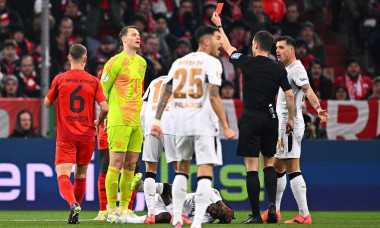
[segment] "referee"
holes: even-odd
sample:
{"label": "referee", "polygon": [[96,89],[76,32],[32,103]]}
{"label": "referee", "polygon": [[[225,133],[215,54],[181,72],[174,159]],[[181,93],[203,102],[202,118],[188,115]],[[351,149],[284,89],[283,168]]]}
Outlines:
{"label": "referee", "polygon": [[259,156],[260,150],[263,156],[263,168],[265,185],[269,200],[268,223],[277,223],[275,200],[276,200],[276,195],[277,175],[273,167],[273,157],[276,152],[276,147],[278,136],[278,118],[275,112],[275,99],[280,87],[285,91],[287,107],[289,112],[288,119],[286,126],[287,134],[293,129],[294,109],[295,109],[293,93],[287,77],[287,72],[284,65],[268,58],[268,54],[273,43],[273,37],[268,31],[261,31],[256,33],[253,39],[252,44],[253,57],[244,55],[231,46],[221,26],[221,19],[215,11],[211,21],[218,27],[221,34],[221,41],[223,47],[230,57],[230,62],[242,70],[243,76],[243,113],[238,123],[239,129],[239,139],[237,153],[238,157],[243,155],[247,173],[246,185],[250,203],[252,210],[252,215],[246,220],[241,223],[262,223],[259,206],[260,183],[258,178]]}

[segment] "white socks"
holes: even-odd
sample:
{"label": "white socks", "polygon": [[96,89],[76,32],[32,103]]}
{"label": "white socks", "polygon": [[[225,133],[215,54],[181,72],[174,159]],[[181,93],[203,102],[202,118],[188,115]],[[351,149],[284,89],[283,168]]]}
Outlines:
{"label": "white socks", "polygon": [[146,203],[148,210],[148,216],[152,215],[150,214],[155,214],[155,202],[156,186],[155,179],[151,178],[146,178],[144,182],[144,192]]}
{"label": "white socks", "polygon": [[163,193],[164,185],[163,183],[157,183],[155,184],[156,188],[155,186],[156,189],[156,193],[160,195]]}
{"label": "white socks", "polygon": [[281,173],[277,173],[277,175],[282,174],[284,174],[282,177],[278,177],[277,180],[276,200],[276,210],[280,210],[280,207],[283,194],[286,187],[287,181],[287,177],[286,179],[285,171]]}
{"label": "white socks", "polygon": [[300,215],[304,217],[305,217],[310,214],[309,213],[309,212],[307,204],[306,191],[306,185],[302,175],[298,175],[291,180],[290,181],[291,188],[294,196],[298,205]]}
{"label": "white socks", "polygon": [[173,204],[173,223],[171,224],[175,224],[179,222],[183,224],[182,216],[182,212],[183,206],[187,192],[187,174],[186,176],[182,174],[177,174],[173,182],[172,189],[172,194],[173,200],[172,198]]}
{"label": "white socks", "polygon": [[195,199],[196,204],[195,205],[195,216],[193,222],[191,226],[193,228],[200,228],[204,216],[207,208],[210,203],[210,195],[212,190],[211,187],[211,180],[207,178],[203,178],[198,181],[198,184]]}

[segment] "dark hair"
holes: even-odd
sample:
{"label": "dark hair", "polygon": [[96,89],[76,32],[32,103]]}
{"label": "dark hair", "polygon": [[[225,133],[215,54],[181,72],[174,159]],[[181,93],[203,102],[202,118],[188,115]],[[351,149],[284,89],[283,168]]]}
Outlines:
{"label": "dark hair", "polygon": [[79,44],[75,44],[71,46],[70,47],[69,51],[69,55],[74,61],[78,60],[87,54],[87,50],[83,45]]}
{"label": "dark hair", "polygon": [[181,0],[180,3],[180,7],[181,7],[183,3],[189,2],[193,4],[193,1],[191,0]]}
{"label": "dark hair", "polygon": [[144,42],[144,43],[148,43],[146,42],[150,39],[159,39],[159,38],[155,33],[151,33],[145,37]]}
{"label": "dark hair", "polygon": [[296,48],[296,42],[292,37],[288,36],[281,36],[275,41],[277,42],[282,41],[286,41],[286,44],[293,47],[294,48]]}
{"label": "dark hair", "polygon": [[212,35],[217,31],[219,30],[215,27],[207,26],[200,26],[200,28],[199,26],[195,32],[195,38],[199,45],[201,43],[202,39],[205,35]]}
{"label": "dark hair", "polygon": [[341,84],[339,86],[338,84],[333,92],[333,96],[332,99],[335,100],[337,99],[336,94],[339,88],[340,89],[342,88],[347,94],[346,100],[350,100],[350,98],[347,87],[345,85]]}
{"label": "dark hair", "polygon": [[321,66],[322,70],[324,69],[324,66],[322,62],[319,58],[315,58],[310,64],[310,68],[315,65],[317,64]]}
{"label": "dark hair", "polygon": [[164,19],[167,23],[168,19],[167,17],[166,14],[162,13],[157,13],[154,17],[155,21],[156,21],[160,19]]}
{"label": "dark hair", "polygon": [[353,58],[349,58],[346,63],[346,69],[350,64],[355,63],[357,63],[360,67],[360,64],[358,60],[359,59]]}
{"label": "dark hair", "polygon": [[120,40],[122,37],[123,36],[127,35],[128,30],[129,28],[133,28],[137,30],[138,30],[136,26],[126,26],[120,31],[119,36]]}
{"label": "dark hair", "polygon": [[22,57],[20,59],[20,67],[21,65],[21,64],[25,59],[30,58],[32,60],[33,66],[35,65],[33,56],[29,54],[24,54],[26,55],[22,55]]}
{"label": "dark hair", "polygon": [[258,32],[257,32],[253,38],[255,42],[259,44],[259,48],[263,51],[270,51],[273,44],[273,36],[267,31],[263,30]]}
{"label": "dark hair", "polygon": [[298,12],[298,7],[297,3],[296,3],[292,1],[290,2],[286,5],[286,9],[288,9],[290,7],[295,6],[297,9]]}
{"label": "dark hair", "polygon": [[4,41],[2,48],[3,49],[7,47],[12,47],[16,48],[17,46],[17,45],[16,41],[9,39],[8,39]]}
{"label": "dark hair", "polygon": [[132,25],[136,22],[143,22],[141,23],[146,24],[147,22],[144,16],[140,13],[136,13],[131,17],[130,21],[130,25],[131,23]]}

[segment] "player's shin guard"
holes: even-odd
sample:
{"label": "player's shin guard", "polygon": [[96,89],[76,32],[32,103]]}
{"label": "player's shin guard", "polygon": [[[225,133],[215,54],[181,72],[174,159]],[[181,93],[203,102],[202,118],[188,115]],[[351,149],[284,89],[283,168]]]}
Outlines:
{"label": "player's shin guard", "polygon": [[211,183],[212,177],[208,176],[200,176],[202,177],[198,177],[198,184],[196,192],[195,200],[196,204],[195,205],[195,216],[191,227],[200,227],[208,205],[209,205],[210,201],[211,187]]}
{"label": "player's shin guard", "polygon": [[187,185],[188,175],[186,174],[181,173],[177,173],[173,182],[172,188],[173,204],[173,220],[172,224],[175,224],[179,222],[183,225],[182,216],[182,211],[183,205],[187,192]]}
{"label": "player's shin guard", "polygon": [[301,172],[299,171],[295,171],[297,172],[290,173],[289,176],[291,188],[294,196],[298,205],[299,210],[299,214],[304,217],[305,217],[310,214],[308,208],[307,204],[306,189],[306,185]]}
{"label": "player's shin guard", "polygon": [[106,187],[107,200],[109,208],[109,214],[111,214],[117,210],[116,208],[116,204],[118,196],[118,181],[120,173],[120,170],[116,168],[112,167],[109,166],[108,169],[105,181]]}
{"label": "player's shin guard", "polygon": [[107,197],[105,184],[106,174],[101,172],[99,173],[98,182],[98,191],[99,199],[100,211],[103,211],[107,210]]}
{"label": "player's shin guard", "polygon": [[62,195],[69,204],[70,208],[76,200],[74,193],[74,189],[70,179],[69,176],[66,175],[62,175],[58,177],[58,183],[59,189]]}
{"label": "player's shin guard", "polygon": [[120,216],[123,212],[123,211],[128,209],[129,203],[131,200],[132,194],[132,190],[130,190],[130,185],[133,180],[134,176],[134,170],[130,170],[122,169],[122,172],[120,180],[120,187],[119,185],[120,191],[120,202],[119,212]]}
{"label": "player's shin guard", "polygon": [[280,207],[283,194],[286,187],[287,182],[286,175],[285,176],[286,172],[285,169],[283,172],[279,173],[277,173],[277,182],[276,199],[276,210],[280,210]]}
{"label": "player's shin guard", "polygon": [[275,171],[273,167],[271,166],[270,166],[263,169],[264,175],[264,177],[265,187],[268,195],[269,203],[273,203],[274,204],[276,200],[277,179],[277,176]]}
{"label": "player's shin guard", "polygon": [[86,190],[86,178],[74,178],[74,193],[76,200],[80,205],[82,201]]}
{"label": "player's shin guard", "polygon": [[249,198],[250,203],[252,211],[252,216],[255,217],[260,217],[259,199],[260,189],[260,184],[257,171],[248,171],[247,174],[246,181],[247,191]]}
{"label": "player's shin guard", "polygon": [[156,174],[151,172],[146,172],[145,176],[144,187],[144,193],[148,210],[148,216],[152,215],[150,214],[155,214],[155,204],[154,202],[156,190],[156,184],[155,182]]}

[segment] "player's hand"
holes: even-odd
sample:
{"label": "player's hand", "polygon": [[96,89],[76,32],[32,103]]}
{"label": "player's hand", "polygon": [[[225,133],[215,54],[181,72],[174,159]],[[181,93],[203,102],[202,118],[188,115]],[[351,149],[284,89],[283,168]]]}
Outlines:
{"label": "player's hand", "polygon": [[233,139],[235,135],[235,132],[230,128],[228,127],[224,129],[225,138],[226,140]]}
{"label": "player's hand", "polygon": [[98,136],[100,127],[99,120],[95,120],[94,123],[96,131],[95,134],[96,136],[97,134]]}
{"label": "player's hand", "polygon": [[294,124],[292,119],[290,120],[289,118],[286,124],[286,134],[288,135],[292,132],[294,128]]}
{"label": "player's hand", "polygon": [[212,14],[214,15],[212,16],[211,20],[214,24],[216,26],[220,26],[221,24],[221,19],[216,11]]}
{"label": "player's hand", "polygon": [[320,107],[317,112],[318,112],[318,117],[320,118],[320,122],[323,123],[323,122],[327,122],[328,119],[329,121],[329,116],[326,110],[322,110]]}
{"label": "player's hand", "polygon": [[231,223],[232,219],[234,218],[234,214],[233,210],[228,207],[225,204],[224,206],[223,204],[222,209],[225,213],[226,214],[226,218],[225,219],[227,223]]}
{"label": "player's hand", "polygon": [[161,126],[156,125],[153,125],[151,130],[151,134],[159,139],[162,138],[163,135],[162,130],[160,127]]}

